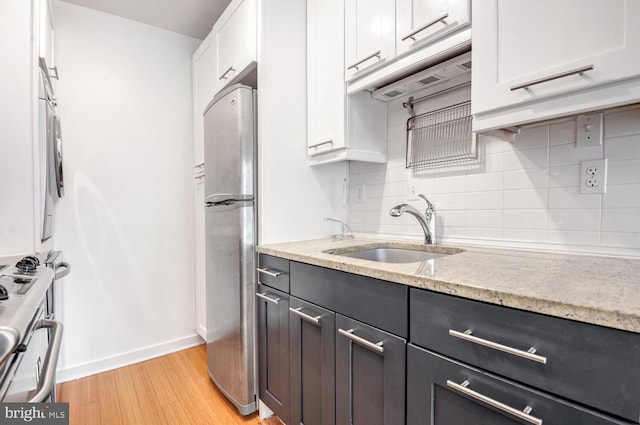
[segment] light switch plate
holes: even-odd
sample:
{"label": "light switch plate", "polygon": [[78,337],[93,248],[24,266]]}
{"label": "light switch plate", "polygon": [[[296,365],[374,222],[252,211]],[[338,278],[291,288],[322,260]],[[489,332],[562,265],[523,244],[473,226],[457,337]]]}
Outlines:
{"label": "light switch plate", "polygon": [[586,160],[581,162],[581,173],[580,180],[581,184],[580,189],[580,193],[585,194],[602,194],[606,193],[607,161],[607,159],[600,159],[598,160]]}
{"label": "light switch plate", "polygon": [[363,203],[365,200],[365,184],[359,184],[354,187],[354,199],[356,203]]}
{"label": "light switch plate", "polygon": [[597,113],[593,114],[586,114],[577,116],[576,139],[576,147],[590,147],[602,145],[603,133],[603,113]]}

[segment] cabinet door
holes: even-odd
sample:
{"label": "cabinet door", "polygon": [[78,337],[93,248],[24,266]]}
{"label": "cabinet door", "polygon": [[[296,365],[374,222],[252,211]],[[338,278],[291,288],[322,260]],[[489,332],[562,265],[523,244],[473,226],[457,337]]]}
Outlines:
{"label": "cabinet door", "polygon": [[217,79],[225,85],[243,72],[250,64],[256,60],[256,17],[257,11],[256,4],[256,0],[243,0],[220,28],[216,36],[217,44]]}
{"label": "cabinet door", "polygon": [[291,296],[289,313],[290,327],[290,355],[291,423],[306,425],[335,425],[335,340],[334,335],[335,313],[295,298]]}
{"label": "cabinet door", "polygon": [[452,32],[469,25],[471,20],[470,0],[397,0],[396,56],[410,50],[428,45]]}
{"label": "cabinet door", "polygon": [[194,150],[194,165],[204,164],[204,125],[203,114],[206,107],[213,98],[218,88],[216,73],[216,58],[215,35],[212,33],[205,39],[194,53],[192,62],[193,70],[193,90]]}
{"label": "cabinet door", "polygon": [[346,63],[345,80],[349,80],[369,70],[375,65],[381,64],[395,57],[395,0],[345,0],[344,4],[345,10],[345,59]]}
{"label": "cabinet door", "polygon": [[[473,38],[473,114],[518,104],[525,104],[568,93],[586,90],[640,74],[640,27],[636,22],[640,12],[640,2],[633,0],[567,0],[559,2],[554,0],[517,1],[505,0],[478,0],[473,2],[474,27]],[[537,112],[532,107],[526,113]]]}
{"label": "cabinet door", "polygon": [[405,402],[405,340],[383,331],[337,314],[336,319],[336,425],[391,425],[404,424]]}
{"label": "cabinet door", "polygon": [[257,293],[258,335],[259,388],[259,397],[283,422],[288,423],[290,405],[289,400],[289,296],[280,291],[258,284]]}
{"label": "cabinet door", "polygon": [[47,66],[51,68],[55,66],[54,61],[54,27],[50,0],[39,0],[34,3],[39,9],[38,13],[39,17],[39,56],[45,59]]}
{"label": "cabinet door", "polygon": [[308,154],[313,155],[326,151],[345,147],[345,91],[343,70],[344,66],[344,0],[307,0],[307,84]]}
{"label": "cabinet door", "polygon": [[195,183],[195,252],[194,261],[195,273],[196,319],[197,333],[206,341],[206,298],[205,289],[206,285],[205,268],[205,223],[204,200],[205,196],[204,183],[204,175],[196,176]]}
{"label": "cabinet door", "polygon": [[546,425],[566,425],[570,424],[591,425],[630,425],[630,422],[621,422],[515,383],[470,367],[409,344],[407,350],[407,367],[410,372],[407,376],[407,424],[416,425],[459,425],[463,424],[486,425],[518,425],[532,423],[542,423]]}

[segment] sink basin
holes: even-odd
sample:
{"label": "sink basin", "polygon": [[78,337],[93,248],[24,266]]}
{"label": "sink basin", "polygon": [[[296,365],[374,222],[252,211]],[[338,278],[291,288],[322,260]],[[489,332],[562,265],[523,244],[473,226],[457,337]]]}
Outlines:
{"label": "sink basin", "polygon": [[377,262],[392,263],[407,263],[420,262],[459,253],[463,251],[462,249],[434,246],[418,246],[414,245],[410,247],[370,245],[352,247],[330,250],[325,252],[331,254]]}

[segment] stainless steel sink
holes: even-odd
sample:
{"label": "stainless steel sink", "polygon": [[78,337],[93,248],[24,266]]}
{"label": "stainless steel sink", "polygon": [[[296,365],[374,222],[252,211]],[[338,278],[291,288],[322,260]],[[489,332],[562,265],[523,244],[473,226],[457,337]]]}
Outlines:
{"label": "stainless steel sink", "polygon": [[407,263],[420,262],[454,254],[464,251],[460,249],[440,247],[426,246],[422,247],[418,246],[413,246],[410,248],[391,246],[362,246],[360,247],[354,247],[331,250],[327,251],[327,253],[353,258],[361,259],[370,261],[390,263]]}

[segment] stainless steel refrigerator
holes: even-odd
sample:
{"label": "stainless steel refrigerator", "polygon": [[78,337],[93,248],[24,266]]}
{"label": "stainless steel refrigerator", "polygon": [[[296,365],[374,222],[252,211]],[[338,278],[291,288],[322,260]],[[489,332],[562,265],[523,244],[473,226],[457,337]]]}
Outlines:
{"label": "stainless steel refrigerator", "polygon": [[246,415],[256,410],[255,345],[255,320],[254,316],[256,215],[254,199],[256,184],[256,144],[255,89],[237,84],[219,93],[204,111],[205,155],[205,212],[207,363],[210,377],[217,386],[238,409],[241,414]]}

